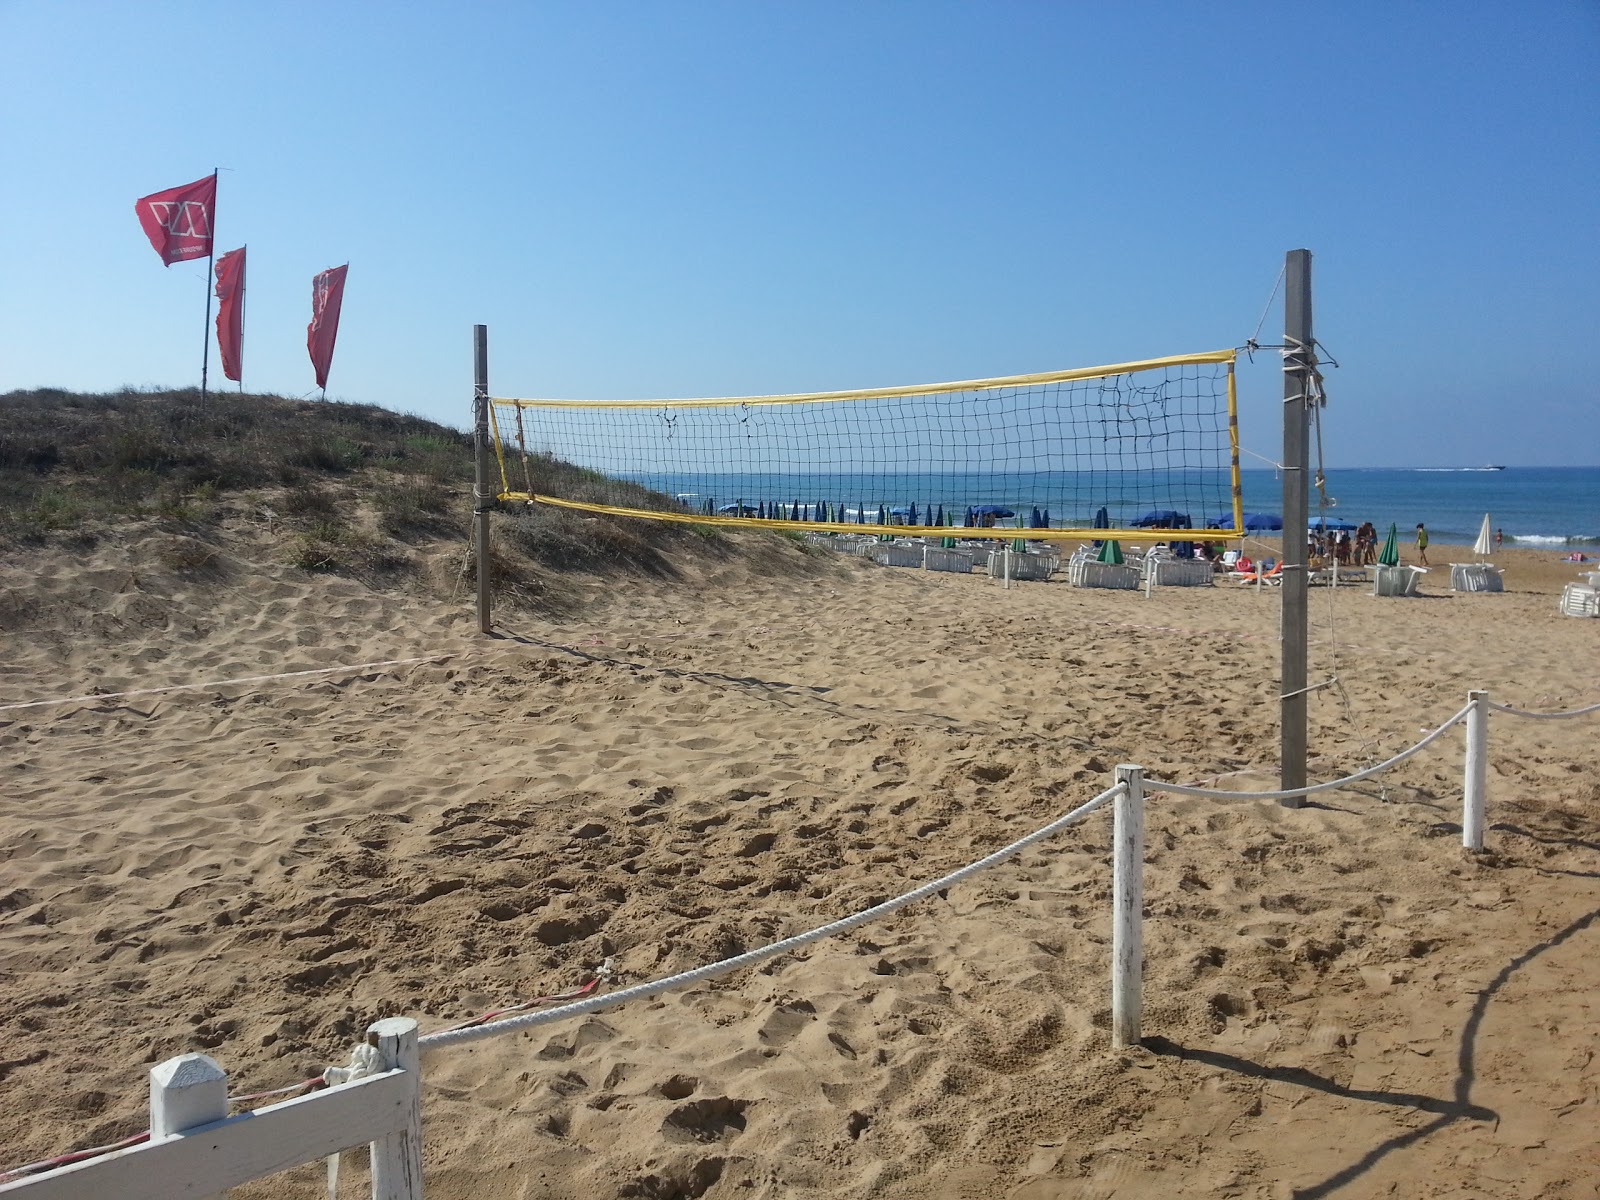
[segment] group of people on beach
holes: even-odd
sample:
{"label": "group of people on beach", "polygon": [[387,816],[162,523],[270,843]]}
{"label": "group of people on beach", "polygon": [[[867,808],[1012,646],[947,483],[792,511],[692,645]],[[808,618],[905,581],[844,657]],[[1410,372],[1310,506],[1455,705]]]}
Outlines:
{"label": "group of people on beach", "polygon": [[1375,526],[1370,522],[1364,522],[1354,531],[1313,531],[1308,542],[1308,553],[1311,560],[1333,561],[1340,566],[1363,566],[1375,563],[1377,551],[1377,534]]}

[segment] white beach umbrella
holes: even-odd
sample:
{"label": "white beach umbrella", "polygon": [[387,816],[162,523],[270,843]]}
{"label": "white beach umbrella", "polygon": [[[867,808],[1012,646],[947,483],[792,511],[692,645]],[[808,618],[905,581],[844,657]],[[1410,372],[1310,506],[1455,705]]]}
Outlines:
{"label": "white beach umbrella", "polygon": [[1486,513],[1477,539],[1473,547],[1474,553],[1480,556],[1487,557],[1492,554],[1491,529],[1491,521],[1490,514]]}

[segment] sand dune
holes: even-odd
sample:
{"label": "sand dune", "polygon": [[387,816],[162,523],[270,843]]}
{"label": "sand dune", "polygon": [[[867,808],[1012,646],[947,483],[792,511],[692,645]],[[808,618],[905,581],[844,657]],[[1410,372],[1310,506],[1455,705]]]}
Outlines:
{"label": "sand dune", "polygon": [[[190,1048],[214,1053],[244,1089],[286,1084],[340,1060],[370,1020],[404,1012],[431,1031],[507,1000],[576,987],[609,958],[617,985],[692,967],[845,915],[979,857],[1108,787],[1117,762],[1139,762],[1156,778],[1273,787],[1278,595],[1230,589],[1105,593],[822,562],[761,575],[733,560],[674,582],[595,581],[593,608],[560,625],[508,615],[502,639],[480,639],[467,609],[265,564],[244,544],[203,564],[157,535],[76,555],[39,551],[5,565],[0,704],[430,656],[402,666],[0,711],[5,803],[0,814],[0,1141],[5,1165],[142,1129],[147,1065]],[[1149,803],[1146,1047],[1109,1050],[1109,816],[1103,814],[988,874],[849,936],[685,992],[426,1058],[426,1171],[430,1197],[931,1196],[1085,1200],[1137,1196],[1595,1196],[1600,823],[1596,722],[1492,722],[1490,853],[1459,850],[1460,733],[1387,775],[1304,808],[1156,795]],[[1355,588],[1313,594],[1313,679],[1340,678],[1311,701],[1317,778],[1383,759],[1457,711],[1470,687],[1540,710],[1600,700],[1594,624],[1557,614],[1548,561],[1528,556],[1506,595],[1380,601]],[[307,1167],[237,1194],[306,1195],[321,1173]]]}

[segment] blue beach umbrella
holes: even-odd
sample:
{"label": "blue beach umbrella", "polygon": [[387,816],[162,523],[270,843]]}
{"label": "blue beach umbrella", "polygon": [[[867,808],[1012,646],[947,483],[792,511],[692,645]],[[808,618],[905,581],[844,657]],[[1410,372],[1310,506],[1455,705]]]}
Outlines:
{"label": "blue beach umbrella", "polygon": [[[1280,515],[1267,513],[1245,513],[1243,517],[1243,529],[1251,531],[1274,531],[1282,529],[1283,523]],[[1233,520],[1233,513],[1225,513],[1215,518],[1210,527],[1219,528],[1231,527]]]}
{"label": "blue beach umbrella", "polygon": [[[1092,527],[1098,529],[1109,529],[1111,525],[1108,508],[1102,505],[1096,512],[1093,518]],[[1098,548],[1103,547],[1104,541],[1096,540],[1094,544]]]}
{"label": "blue beach umbrella", "polygon": [[1176,528],[1187,528],[1189,519],[1188,514],[1180,513],[1174,510],[1154,510],[1145,514],[1132,524],[1137,528],[1157,527]]}

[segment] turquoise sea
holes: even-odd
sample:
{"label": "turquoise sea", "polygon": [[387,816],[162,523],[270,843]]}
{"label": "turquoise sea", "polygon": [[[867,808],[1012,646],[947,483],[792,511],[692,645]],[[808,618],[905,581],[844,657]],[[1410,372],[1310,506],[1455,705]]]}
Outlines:
{"label": "turquoise sea", "polygon": [[[682,499],[691,508],[730,504],[800,506],[807,515],[820,504],[843,509],[852,521],[859,509],[874,521],[879,508],[941,506],[958,521],[968,505],[1002,504],[1028,517],[1033,509],[1048,510],[1053,527],[1089,525],[1097,508],[1105,505],[1114,524],[1130,523],[1148,511],[1169,509],[1189,514],[1196,528],[1230,511],[1229,488],[1223,471],[1155,471],[1145,472],[1075,472],[817,473],[797,476],[630,473],[629,479]],[[1487,512],[1510,546],[1589,548],[1600,544],[1600,467],[1533,468],[1510,466],[1504,469],[1341,469],[1328,472],[1325,491],[1334,504],[1327,515],[1357,524],[1370,520],[1383,532],[1392,521],[1406,532],[1425,522],[1435,542],[1471,545]],[[1282,478],[1271,468],[1241,471],[1246,512],[1282,513]],[[1310,510],[1315,518],[1321,498],[1313,489]]]}

